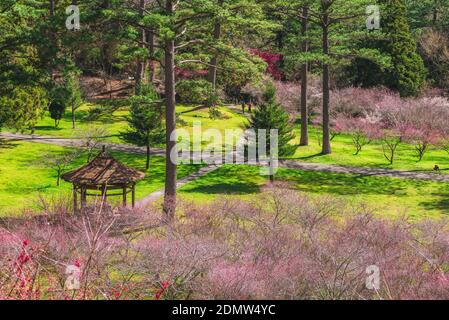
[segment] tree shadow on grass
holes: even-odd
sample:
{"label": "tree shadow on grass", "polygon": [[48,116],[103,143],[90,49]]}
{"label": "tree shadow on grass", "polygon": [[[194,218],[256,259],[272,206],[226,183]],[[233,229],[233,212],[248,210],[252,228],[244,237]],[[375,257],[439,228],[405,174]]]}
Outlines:
{"label": "tree shadow on grass", "polygon": [[[192,182],[183,188],[181,189],[185,193],[221,194],[227,194],[242,195],[258,193],[260,192],[260,185],[254,175],[250,174],[249,175],[238,167],[224,167],[209,173],[203,177],[197,180]],[[258,168],[250,168],[254,170]]]}
{"label": "tree shadow on grass", "polygon": [[442,211],[446,214],[449,215],[449,187],[447,191],[448,192],[443,192],[433,193],[429,194],[434,197],[439,197],[433,201],[427,201],[420,203],[420,207],[421,206],[427,210],[438,210]]}
{"label": "tree shadow on grass", "polygon": [[396,179],[368,176],[335,173],[311,171],[298,171],[286,170],[279,172],[276,178],[293,182],[298,184],[298,188],[303,191],[317,193],[325,193],[337,195],[361,195],[365,194],[370,195],[398,195],[403,194],[408,188],[413,187],[418,188],[427,182],[423,181],[400,179]]}
{"label": "tree shadow on grass", "polygon": [[[76,110],[75,113],[76,122],[82,122],[83,120],[89,113],[87,110]],[[63,119],[68,122],[71,122],[72,120],[72,115],[71,111],[68,111],[63,114]]]}
{"label": "tree shadow on grass", "polygon": [[34,128],[35,130],[46,131],[60,131],[63,130],[59,127],[51,126],[35,126]]}
{"label": "tree shadow on grass", "polygon": [[310,156],[296,157],[282,159],[282,158],[279,160],[308,160],[318,158],[324,156],[326,156],[325,155],[321,153],[316,153],[318,154],[308,155]]}
{"label": "tree shadow on grass", "polygon": [[[94,123],[103,124],[110,124],[124,121],[126,120],[124,116],[122,115],[117,115],[113,113],[107,113],[103,114],[97,119],[89,119],[89,110],[77,110],[76,113],[76,123],[80,124],[90,124],[88,123],[96,124]],[[68,122],[72,122],[72,116],[71,112],[67,112],[63,114],[63,119]],[[48,127],[52,128],[51,126]]]}
{"label": "tree shadow on grass", "polygon": [[207,109],[210,107],[204,106],[197,106],[195,107],[190,108],[192,109],[185,110],[181,112],[178,113],[180,114],[185,114],[192,113],[196,111]]}
{"label": "tree shadow on grass", "polygon": [[17,147],[19,145],[16,143],[14,143],[14,140],[9,140],[1,139],[0,137],[0,150],[3,149],[12,149]]}

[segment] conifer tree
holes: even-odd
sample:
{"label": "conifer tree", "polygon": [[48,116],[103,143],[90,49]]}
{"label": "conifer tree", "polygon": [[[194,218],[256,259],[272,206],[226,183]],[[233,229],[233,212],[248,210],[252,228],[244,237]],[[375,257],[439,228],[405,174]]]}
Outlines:
{"label": "conifer tree", "polygon": [[146,169],[148,170],[150,166],[150,151],[151,144],[158,143],[162,143],[165,133],[162,120],[163,118],[163,114],[161,106],[161,102],[154,88],[148,85],[141,88],[141,94],[131,98],[131,105],[130,114],[127,118],[130,129],[122,134],[125,141],[140,146],[146,146]]}
{"label": "conifer tree", "polygon": [[389,73],[387,82],[388,86],[400,92],[401,96],[414,96],[418,94],[424,83],[426,72],[423,61],[417,51],[417,47],[416,42],[411,33],[407,18],[407,10],[404,0],[380,0],[382,7],[382,30],[386,33],[388,41],[383,43],[383,49],[391,56],[392,62],[392,69]]}
{"label": "conifer tree", "polygon": [[295,153],[298,146],[291,143],[295,136],[294,137],[293,127],[290,121],[288,113],[276,102],[276,89],[272,83],[268,83],[267,87],[263,95],[263,102],[251,115],[247,129],[254,129],[257,138],[260,130],[266,130],[266,138],[265,136],[267,155],[270,159],[270,181],[274,181],[274,175],[272,171],[273,160],[272,158],[270,140],[270,130],[274,129],[278,129],[278,145],[277,156],[289,156]]}

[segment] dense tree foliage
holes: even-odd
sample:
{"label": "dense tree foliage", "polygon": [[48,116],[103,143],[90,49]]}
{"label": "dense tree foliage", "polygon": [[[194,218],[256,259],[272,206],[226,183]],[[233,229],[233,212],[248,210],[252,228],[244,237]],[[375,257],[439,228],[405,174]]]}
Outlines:
{"label": "dense tree foliage", "polygon": [[384,4],[383,24],[383,28],[387,33],[389,42],[385,43],[385,50],[391,55],[393,68],[388,74],[387,83],[391,88],[396,89],[404,96],[410,96],[417,95],[424,84],[425,72],[423,61],[417,52],[416,41],[410,32],[409,26],[407,22],[405,0],[382,0],[381,3]]}

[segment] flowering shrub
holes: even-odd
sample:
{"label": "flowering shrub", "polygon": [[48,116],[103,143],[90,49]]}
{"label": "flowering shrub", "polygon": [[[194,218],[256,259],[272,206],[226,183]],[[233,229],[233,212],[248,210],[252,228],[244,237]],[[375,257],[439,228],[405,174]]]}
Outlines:
{"label": "flowering shrub", "polygon": [[349,118],[342,117],[335,119],[334,131],[341,133],[347,133],[351,135],[353,144],[356,149],[355,155],[358,155],[364,146],[381,137],[381,131],[378,125],[369,121],[368,119],[364,118]]}
{"label": "flowering shrub", "polygon": [[283,58],[283,55],[279,54],[275,54],[261,50],[253,49],[250,52],[250,53],[259,57],[264,60],[267,64],[267,66],[266,73],[270,75],[276,80],[280,80],[283,78],[283,74],[280,69],[279,65]]}
{"label": "flowering shrub", "polygon": [[[141,219],[139,214],[135,213],[123,212],[120,216],[116,212],[106,208],[96,210],[79,216],[61,215],[53,211],[48,211],[43,215],[31,215],[22,219],[2,219],[0,226],[0,264],[0,298],[5,299],[92,299],[102,298],[111,299],[118,296],[117,289],[110,290],[114,283],[119,284],[122,276],[126,279],[130,273],[120,272],[120,277],[116,278],[115,272],[121,268],[121,261],[129,253],[128,248],[130,239],[122,232],[125,227],[134,225],[140,221],[146,221],[150,218]],[[73,290],[67,286],[68,272],[70,268],[79,270],[79,274],[75,274],[74,284],[77,289]],[[47,205],[48,209],[58,207],[53,205]],[[111,276],[117,279],[112,280]]]}
{"label": "flowering shrub", "polygon": [[403,134],[404,140],[414,145],[418,160],[421,161],[425,153],[431,145],[438,145],[440,141],[446,139],[449,135],[449,101],[440,97],[435,97],[431,98],[424,98],[405,101],[406,102],[399,116]]}
{"label": "flowering shrub", "polygon": [[205,77],[203,76],[207,76],[209,71],[205,69],[200,69],[192,70],[192,69],[176,67],[175,69],[175,73],[177,77],[185,79],[200,79]]}
{"label": "flowering shrub", "polygon": [[[0,298],[5,299],[293,299],[449,299],[449,275],[446,267],[449,260],[449,232],[447,228],[448,219],[423,221],[412,224],[402,219],[389,220],[376,217],[365,206],[353,207],[333,198],[309,198],[285,185],[266,188],[260,196],[252,201],[231,200],[224,197],[209,205],[199,206],[186,203],[181,205],[182,218],[168,225],[157,219],[161,212],[151,207],[140,213],[120,210],[93,212],[79,216],[56,216],[51,213],[21,221],[2,221],[0,232]],[[67,264],[79,267],[79,289],[68,289],[65,285]],[[380,270],[378,287],[367,287],[367,270],[374,265]]]}
{"label": "flowering shrub", "polygon": [[[359,88],[347,88],[340,90],[332,91],[331,108],[331,132],[332,136],[342,133],[351,134],[356,151],[358,155],[364,146],[374,140],[380,140],[385,158],[392,164],[394,160],[397,147],[403,142],[413,145],[416,152],[417,161],[420,161],[432,145],[445,149],[449,138],[449,101],[441,97],[424,97],[412,99],[401,99],[399,95],[382,88],[363,89]],[[320,114],[314,118],[312,123],[318,127],[322,122]]]}
{"label": "flowering shrub", "polygon": [[[276,88],[276,96],[277,100],[289,113],[294,115],[298,114],[300,110],[301,88],[299,83],[278,81],[273,81]],[[313,118],[312,117],[316,114],[320,112],[321,102],[321,86],[319,78],[310,76],[308,81],[309,83],[309,88],[307,92],[307,96],[309,117]]]}

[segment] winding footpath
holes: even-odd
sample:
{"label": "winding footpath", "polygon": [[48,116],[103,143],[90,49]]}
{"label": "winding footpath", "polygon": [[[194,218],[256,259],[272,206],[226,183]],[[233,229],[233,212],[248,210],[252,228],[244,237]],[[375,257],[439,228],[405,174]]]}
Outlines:
{"label": "winding footpath", "polygon": [[292,160],[279,160],[279,167],[307,171],[315,171],[335,173],[350,174],[366,176],[373,176],[386,177],[410,179],[423,180],[427,180],[439,182],[449,182],[449,174],[428,172],[429,171],[409,171],[363,167],[355,167],[339,165],[315,163],[303,162]]}
{"label": "winding footpath", "polygon": [[[3,139],[11,141],[23,141],[30,142],[53,145],[68,147],[82,147],[83,143],[82,139],[71,138],[53,137],[40,135],[28,134],[24,134],[5,132],[0,132],[0,139]],[[114,143],[108,142],[101,142],[101,145],[105,145],[109,150],[124,152],[129,153],[142,154],[146,154],[146,150],[144,147],[140,147],[131,145]],[[158,148],[153,148],[150,153],[153,155],[165,156],[165,150]]]}
{"label": "winding footpath", "polygon": [[[440,182],[449,182],[449,174],[443,174],[419,171],[407,171],[376,168],[360,167],[356,167],[328,164],[314,163],[291,160],[279,160],[279,167],[296,170],[326,172],[332,173],[351,174],[365,176],[373,176],[397,178],[422,180],[426,180]],[[78,139],[50,137],[46,136],[1,132],[0,138],[12,141],[22,141],[46,144],[70,147],[82,147],[82,141]],[[196,172],[178,181],[177,189],[221,167],[221,165],[208,165]],[[141,154],[146,154],[145,148],[125,144],[109,143],[101,143],[111,150],[130,153]],[[143,207],[164,195],[164,189],[152,193],[137,203],[137,206]],[[151,155],[165,156],[165,150],[153,148]]]}

